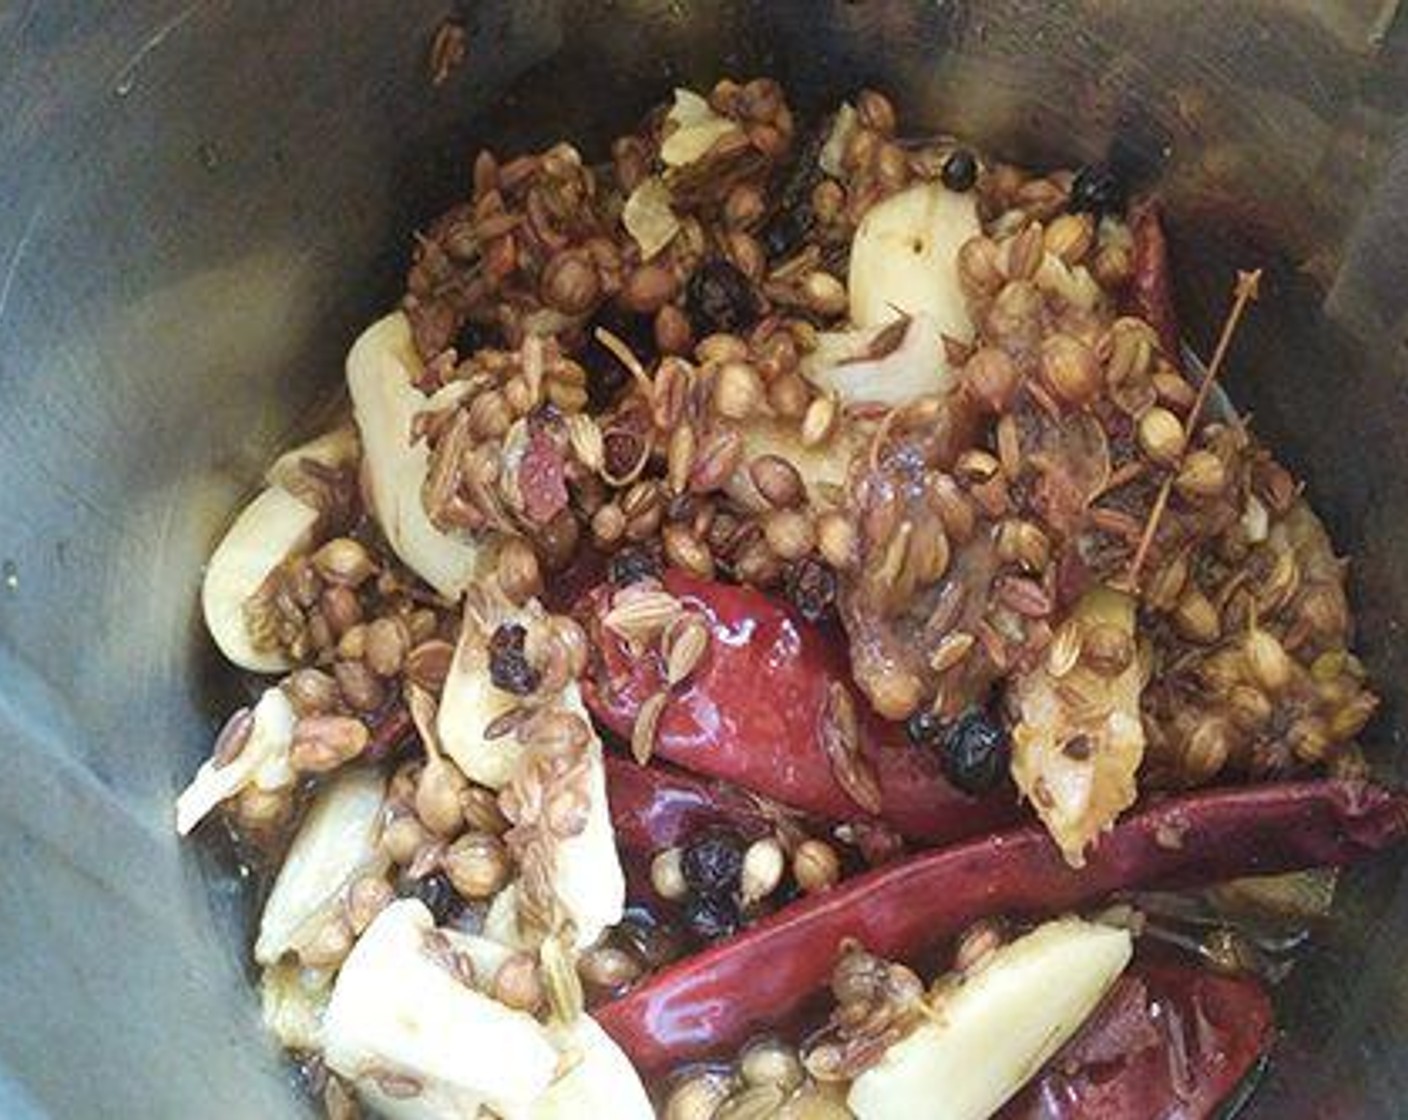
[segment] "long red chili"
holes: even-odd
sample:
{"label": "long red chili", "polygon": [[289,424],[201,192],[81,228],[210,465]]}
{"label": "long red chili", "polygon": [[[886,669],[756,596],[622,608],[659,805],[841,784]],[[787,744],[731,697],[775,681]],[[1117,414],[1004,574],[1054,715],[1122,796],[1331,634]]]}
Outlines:
{"label": "long red chili", "polygon": [[[834,820],[866,817],[866,812],[836,777],[825,747],[825,724],[833,688],[845,689],[858,718],[860,757],[878,779],[882,821],[905,836],[931,843],[944,843],[1007,826],[1020,816],[1015,793],[1008,785],[982,799],[963,794],[945,781],[933,756],[908,744],[902,728],[877,718],[853,689],[843,642],[803,620],[786,606],[755,590],[699,580],[672,570],[664,575],[665,588],[706,619],[712,638],[708,651],[687,682],[673,690],[657,726],[653,753],[691,771],[728,781],[810,814]],[[600,625],[609,603],[610,590],[602,587],[585,601],[581,612],[592,631],[595,662],[584,684],[584,697],[596,718],[621,735],[629,736],[644,702],[665,687],[663,662],[655,650],[636,657],[619,636]]]}
{"label": "long red chili", "polygon": [[1181,336],[1173,297],[1168,250],[1157,201],[1147,197],[1130,208],[1129,224],[1133,242],[1132,276],[1128,296],[1128,310],[1150,324],[1156,332],[1165,357],[1176,365],[1181,365]]}
{"label": "long red chili", "polygon": [[737,937],[675,965],[595,1014],[640,1069],[652,1071],[731,1049],[758,1030],[785,1020],[826,983],[840,941],[852,937],[885,958],[909,959],[985,916],[1051,913],[1092,903],[1114,891],[1145,885],[1190,886],[1245,875],[1345,863],[1387,847],[1408,835],[1408,797],[1356,782],[1313,781],[1198,794],[1162,802],[1125,819],[1102,838],[1081,871],[1068,866],[1043,831],[1030,827],[983,838],[943,851],[922,854],[866,874],[765,918]]}
{"label": "long red chili", "polygon": [[999,1120],[1208,1120],[1254,1071],[1274,1041],[1272,1004],[1263,986],[1252,977],[1218,975],[1183,961],[1167,958],[1139,959],[1115,986],[1094,1015],[1021,1093],[999,1113]]}
{"label": "long red chili", "polygon": [[611,817],[618,848],[635,855],[648,855],[678,844],[707,827],[727,824],[746,838],[755,838],[769,830],[769,821],[756,802],[745,793],[720,782],[707,780],[653,762],[647,767],[608,753],[605,763]]}

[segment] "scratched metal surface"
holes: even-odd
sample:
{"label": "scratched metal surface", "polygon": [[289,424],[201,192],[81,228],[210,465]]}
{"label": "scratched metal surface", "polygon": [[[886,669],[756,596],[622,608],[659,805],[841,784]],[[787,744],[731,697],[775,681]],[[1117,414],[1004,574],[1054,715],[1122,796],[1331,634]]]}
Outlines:
{"label": "scratched metal surface", "polygon": [[[811,0],[510,0],[460,4],[471,24],[469,64],[439,93],[424,84],[422,54],[448,0],[375,4],[344,0],[0,0],[0,758],[0,1113],[70,1117],[277,1117],[301,1112],[280,1065],[259,1034],[243,971],[239,885],[169,834],[169,800],[205,750],[219,699],[193,612],[201,561],[230,511],[302,411],[334,384],[352,332],[392,296],[408,230],[454,196],[478,140],[514,147],[566,134],[600,140],[682,78],[704,82],[722,70],[772,70],[814,106],[868,80],[894,90],[911,118],[970,135],[1018,159],[1072,161],[1103,154],[1167,193],[1191,341],[1204,344],[1236,264],[1268,267],[1267,291],[1235,360],[1231,392],[1310,483],[1353,567],[1368,658],[1391,701],[1375,732],[1381,766],[1399,773],[1408,591],[1408,402],[1403,399],[1408,173],[1401,135],[1406,34],[1394,0],[1195,3],[1191,0],[989,0],[985,3]],[[1344,914],[1290,992],[1293,1031],[1258,1113],[1400,1116],[1407,1096],[1408,898],[1389,864],[1358,874]]]}

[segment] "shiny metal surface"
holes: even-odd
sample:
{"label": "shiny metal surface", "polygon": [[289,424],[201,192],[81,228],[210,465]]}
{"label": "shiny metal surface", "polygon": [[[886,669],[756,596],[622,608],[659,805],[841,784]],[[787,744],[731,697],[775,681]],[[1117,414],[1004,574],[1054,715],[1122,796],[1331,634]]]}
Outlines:
{"label": "shiny metal surface", "polygon": [[[205,752],[218,702],[194,612],[200,563],[233,506],[304,409],[334,385],[353,330],[393,297],[409,231],[453,197],[480,142],[509,149],[563,135],[599,142],[682,79],[703,82],[723,71],[773,71],[812,107],[868,81],[892,89],[911,120],[962,133],[1016,159],[1071,162],[1108,155],[1135,177],[1164,184],[1190,339],[1204,346],[1236,265],[1268,267],[1269,284],[1235,359],[1230,391],[1302,474],[1353,564],[1367,658],[1390,702],[1374,729],[1378,764],[1400,775],[1408,650],[1408,407],[1404,339],[1408,260],[1408,152],[1403,142],[1408,30],[1394,0],[1199,2],[1192,0],[857,0],[510,0],[462,4],[471,33],[467,65],[439,91],[426,83],[423,54],[447,0],[127,0],[0,0],[0,758],[0,1111],[8,1115],[277,1117],[301,1112],[282,1066],[261,1037],[244,975],[238,886],[170,832],[170,797]],[[1256,1114],[1403,1115],[1408,1083],[1408,892],[1396,863],[1356,873],[1347,906],[1287,993],[1293,1027]]]}

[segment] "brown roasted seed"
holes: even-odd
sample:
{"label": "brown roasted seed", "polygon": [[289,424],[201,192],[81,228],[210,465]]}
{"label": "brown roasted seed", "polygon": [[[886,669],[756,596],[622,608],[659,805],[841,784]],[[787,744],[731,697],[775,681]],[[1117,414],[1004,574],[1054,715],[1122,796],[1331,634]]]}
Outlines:
{"label": "brown roasted seed", "polygon": [[641,706],[636,718],[631,737],[631,748],[632,756],[639,765],[647,765],[654,751],[659,721],[668,700],[668,692],[659,692],[648,698]]}
{"label": "brown roasted seed", "polygon": [[411,650],[406,656],[405,675],[409,681],[432,693],[439,693],[447,676],[454,654],[454,647],[446,640],[432,639],[422,643]]}
{"label": "brown roasted seed", "polygon": [[360,720],[345,716],[319,715],[300,718],[295,725],[290,753],[290,762],[296,771],[307,773],[323,773],[333,770],[360,754],[366,747],[370,736],[367,728]]}
{"label": "brown roasted seed", "polygon": [[399,673],[403,667],[410,642],[409,628],[400,617],[390,616],[375,620],[368,627],[364,659],[368,667],[380,677],[392,677]]}
{"label": "brown roasted seed", "polygon": [[767,454],[756,457],[749,465],[749,477],[763,498],[776,508],[786,508],[798,505],[805,496],[805,485],[800,474],[792,464],[778,455]]}
{"label": "brown roasted seed", "polygon": [[669,686],[674,687],[684,682],[695,670],[709,649],[710,637],[708,626],[701,617],[691,611],[679,616],[668,625],[663,634],[661,643],[666,665],[666,679]]}

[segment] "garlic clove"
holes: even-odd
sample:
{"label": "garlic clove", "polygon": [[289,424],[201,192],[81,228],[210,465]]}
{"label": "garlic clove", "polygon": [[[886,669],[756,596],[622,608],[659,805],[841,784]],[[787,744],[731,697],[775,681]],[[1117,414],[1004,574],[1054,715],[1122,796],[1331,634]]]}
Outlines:
{"label": "garlic clove", "polygon": [[364,482],[372,512],[396,555],[446,598],[458,598],[474,579],[481,559],[480,549],[433,526],[422,504],[422,488],[429,469],[429,453],[424,441],[411,441],[412,424],[416,415],[450,402],[466,388],[457,383],[445,387],[434,397],[427,397],[414,386],[420,363],[414,348],[409,322],[400,311],[375,322],[356,340],[347,358],[347,380],[363,449]]}
{"label": "garlic clove", "polygon": [[666,136],[660,150],[661,161],[669,168],[683,167],[704,157],[719,139],[738,129],[737,123],[713,111],[705,98],[687,89],[679,88],[675,91],[674,102],[666,118]]}
{"label": "garlic clove", "polygon": [[176,805],[176,826],[178,834],[186,835],[219,804],[237,794],[249,784],[270,791],[290,787],[296,779],[288,759],[297,715],[281,689],[271,687],[263,693],[252,714],[253,723],[247,741],[237,757],[223,765],[217,765],[213,758],[203,763],[189,786],[179,795]]}
{"label": "garlic clove", "polygon": [[1023,1086],[1086,1020],[1128,963],[1133,949],[1129,931],[1067,918],[1045,923],[1032,932],[995,950],[975,972],[934,999],[934,1016],[887,1050],[879,1063],[855,1078],[846,1102],[859,1120],[907,1120],[918,1115],[938,1120],[986,1120]]}
{"label": "garlic clove", "polygon": [[531,1015],[511,1009],[467,985],[425,952],[425,939],[435,928],[430,912],[421,902],[407,899],[391,904],[368,928],[341,969],[324,1018],[324,1058],[330,1069],[351,1080],[367,1102],[394,1120],[456,1120],[475,1117],[483,1106],[503,1116],[524,1116],[551,1085],[559,1067],[559,1054],[546,1030]]}
{"label": "garlic clove", "polygon": [[359,768],[339,774],[320,791],[294,838],[265,904],[254,950],[255,960],[270,966],[290,952],[297,952],[302,940],[341,903],[344,892],[358,876],[382,870],[386,862],[377,845],[386,790],[386,779],[373,770]]}
{"label": "garlic clove", "polygon": [[322,1021],[331,991],[332,975],[325,970],[306,968],[292,962],[284,962],[265,969],[260,980],[261,1017],[266,1028],[286,1050],[316,1051],[322,1048]]}
{"label": "garlic clove", "polygon": [[879,404],[898,407],[919,398],[948,392],[953,380],[953,371],[947,366],[941,333],[934,316],[920,312],[909,319],[895,348],[878,357],[867,356],[870,347],[884,328],[825,334],[817,350],[802,363],[802,374],[818,388],[835,395],[843,404]]}
{"label": "garlic clove", "polygon": [[256,648],[246,620],[245,606],[273,571],[290,556],[307,550],[312,544],[319,512],[279,487],[269,487],[243,509],[211,555],[202,584],[202,608],[207,628],[225,658],[242,668],[259,673],[275,673],[291,668],[293,663],[281,650]]}
{"label": "garlic clove", "polygon": [[531,1113],[532,1120],[577,1120],[584,1117],[611,1117],[615,1120],[653,1120],[655,1113],[638,1074],[623,1051],[590,1016],[582,1015],[570,1028],[554,1030],[554,1039],[568,1068],[535,1103]]}
{"label": "garlic clove", "polygon": [[972,325],[960,284],[957,266],[959,248],[970,238],[981,233],[973,194],[949,191],[938,183],[920,183],[883,200],[866,213],[855,235],[851,249],[849,283],[851,321],[858,327],[875,327],[906,315],[929,314],[937,330],[960,340],[972,337]]}

